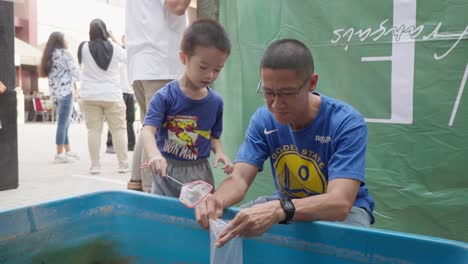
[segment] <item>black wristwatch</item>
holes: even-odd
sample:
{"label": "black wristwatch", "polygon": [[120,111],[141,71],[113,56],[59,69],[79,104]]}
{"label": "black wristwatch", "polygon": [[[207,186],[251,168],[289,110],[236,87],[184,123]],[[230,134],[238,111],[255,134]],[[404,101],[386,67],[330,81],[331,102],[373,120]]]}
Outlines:
{"label": "black wristwatch", "polygon": [[295,211],[295,207],[291,200],[292,199],[286,198],[288,199],[281,198],[280,201],[281,206],[284,211],[286,215],[286,218],[282,221],[278,223],[280,224],[286,224],[294,217]]}

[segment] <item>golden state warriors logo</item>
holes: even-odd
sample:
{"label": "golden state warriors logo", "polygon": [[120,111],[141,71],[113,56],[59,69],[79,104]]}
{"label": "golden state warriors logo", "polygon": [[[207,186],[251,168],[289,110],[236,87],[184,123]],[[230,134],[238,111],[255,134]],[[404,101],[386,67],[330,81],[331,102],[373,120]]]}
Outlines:
{"label": "golden state warriors logo", "polygon": [[325,193],[327,188],[327,181],[315,159],[304,155],[302,155],[295,151],[284,151],[277,155],[274,164],[279,186],[282,192],[288,196],[300,198],[307,197],[312,195]]}

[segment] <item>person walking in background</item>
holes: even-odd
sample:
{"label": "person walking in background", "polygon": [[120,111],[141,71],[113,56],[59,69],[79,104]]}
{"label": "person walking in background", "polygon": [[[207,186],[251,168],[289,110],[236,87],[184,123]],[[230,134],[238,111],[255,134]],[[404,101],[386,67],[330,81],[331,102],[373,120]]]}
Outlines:
{"label": "person walking in background", "polygon": [[149,158],[146,164],[156,173],[153,177],[152,193],[176,197],[180,194],[181,186],[164,177],[169,172],[172,177],[182,182],[192,182],[198,180],[202,180],[214,186],[213,174],[208,160],[211,150],[215,153],[214,168],[220,162],[224,164],[223,170],[227,174],[232,173],[233,165],[223,150],[220,138],[222,130],[223,106],[223,101],[220,95],[208,86],[216,80],[230,53],[231,47],[227,34],[221,25],[213,20],[203,19],[195,22],[185,31],[181,45],[180,58],[185,67],[185,72],[181,79],[172,81],[167,84],[153,96],[144,122],[144,126],[141,132],[145,151]]}
{"label": "person walking in background", "polygon": [[[123,94],[123,99],[125,103],[126,107],[127,134],[128,140],[128,151],[133,151],[135,146],[135,133],[134,129],[135,113],[135,103],[133,89],[128,80],[127,69],[127,65],[125,62],[119,64],[120,74],[120,81],[121,87]],[[115,152],[112,141],[112,136],[109,130],[108,132],[106,145],[107,145],[106,153],[114,154]],[[122,48],[126,49],[125,48],[125,35],[123,35],[121,39],[122,43]]]}
{"label": "person walking in background", "polygon": [[[133,86],[135,94],[140,110],[140,120],[144,120],[151,99],[154,93],[170,81],[181,77],[184,69],[179,59],[179,47],[187,22],[185,12],[191,0],[163,0],[159,1],[126,1],[126,46],[128,57],[128,77]],[[137,141],[133,155],[131,178],[127,188],[135,190],[151,191],[152,183],[152,176],[147,172],[143,173],[139,165],[147,159],[143,149],[141,137]]]}
{"label": "person walking in background", "polygon": [[54,160],[55,163],[69,163],[79,158],[77,154],[72,152],[70,148],[68,133],[69,125],[69,119],[71,114],[74,97],[73,95],[75,83],[78,79],[79,71],[67,49],[67,45],[62,32],[53,32],[49,37],[43,53],[39,69],[39,75],[42,77],[48,77],[50,94],[54,101],[57,111],[58,119],[56,133],[56,154]]}
{"label": "person walking in background", "polygon": [[[129,171],[127,152],[127,140],[125,114],[126,109],[125,104],[122,98],[122,92],[120,86],[120,80],[119,63],[123,63],[126,59],[124,51],[112,35],[107,30],[105,23],[99,19],[94,19],[90,24],[90,30],[89,32],[90,40],[80,44],[78,52],[78,59],[82,69],[80,78],[81,82],[80,99],[80,108],[83,112],[86,125],[88,132],[88,145],[91,161],[90,174],[97,174],[101,172],[100,157],[101,137],[103,128],[104,118],[106,119],[111,133],[118,160],[118,173],[124,173]],[[109,36],[114,43],[107,40]]]}

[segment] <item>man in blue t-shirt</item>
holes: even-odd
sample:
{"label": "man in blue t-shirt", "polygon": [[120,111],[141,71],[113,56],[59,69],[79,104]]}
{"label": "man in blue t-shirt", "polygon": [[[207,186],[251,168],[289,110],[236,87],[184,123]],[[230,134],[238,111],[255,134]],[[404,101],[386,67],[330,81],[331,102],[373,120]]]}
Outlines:
{"label": "man in blue t-shirt", "polygon": [[218,238],[217,246],[221,246],[235,236],[254,236],[264,233],[275,224],[293,221],[312,221],[317,220],[336,221],[359,226],[370,226],[374,221],[373,214],[374,202],[368,192],[365,182],[365,157],[367,141],[367,127],[361,114],[351,106],[341,101],[320,94],[315,91],[319,76],[314,73],[314,65],[312,55],[304,44],[294,39],[284,39],[273,42],[266,50],[261,61],[261,89],[266,105],[259,108],[253,116],[246,133],[245,139],[239,150],[233,173],[221,183],[217,191],[196,208],[195,213],[198,222],[205,228],[209,227],[208,218],[220,217],[224,208],[234,205],[242,200],[258,172],[262,170],[264,161],[270,159],[276,191],[272,197],[262,197],[250,203],[241,210]]}

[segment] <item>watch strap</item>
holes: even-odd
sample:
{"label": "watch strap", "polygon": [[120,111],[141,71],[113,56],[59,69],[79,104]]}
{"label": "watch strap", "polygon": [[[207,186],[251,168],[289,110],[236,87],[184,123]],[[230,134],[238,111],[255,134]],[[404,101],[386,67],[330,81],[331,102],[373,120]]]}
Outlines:
{"label": "watch strap", "polygon": [[290,221],[291,221],[294,216],[295,212],[295,208],[293,203],[292,203],[291,199],[287,198],[288,199],[281,198],[280,201],[281,206],[284,211],[286,215],[286,218],[280,222],[278,223],[281,224],[286,224]]}

